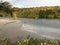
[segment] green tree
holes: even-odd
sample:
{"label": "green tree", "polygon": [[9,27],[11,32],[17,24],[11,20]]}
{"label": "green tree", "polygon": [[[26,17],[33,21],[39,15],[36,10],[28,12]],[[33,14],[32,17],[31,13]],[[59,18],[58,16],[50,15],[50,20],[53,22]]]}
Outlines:
{"label": "green tree", "polygon": [[47,16],[52,15],[53,17],[54,12],[51,10],[46,10],[45,12],[46,18],[50,18]]}
{"label": "green tree", "polygon": [[[3,16],[5,16],[9,14],[11,14],[11,4],[9,2],[5,1],[1,1],[0,4],[0,13],[2,11]],[[4,15],[3,13],[4,11]]]}
{"label": "green tree", "polygon": [[40,10],[39,13],[39,18],[44,18],[45,16],[45,11],[44,10]]}

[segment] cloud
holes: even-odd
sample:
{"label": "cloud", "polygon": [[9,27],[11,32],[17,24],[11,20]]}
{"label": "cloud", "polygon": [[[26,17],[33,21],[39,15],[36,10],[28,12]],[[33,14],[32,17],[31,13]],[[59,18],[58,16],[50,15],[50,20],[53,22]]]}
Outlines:
{"label": "cloud", "polygon": [[53,6],[57,5],[58,6],[59,5],[60,7],[60,0],[13,0],[15,1],[11,0],[5,0],[8,1],[14,6],[17,7],[29,7],[42,6]]}

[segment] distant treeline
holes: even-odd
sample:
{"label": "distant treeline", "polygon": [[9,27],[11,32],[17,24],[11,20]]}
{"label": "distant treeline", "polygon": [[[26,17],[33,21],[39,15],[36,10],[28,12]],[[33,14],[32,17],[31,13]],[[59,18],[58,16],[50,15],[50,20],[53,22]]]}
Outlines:
{"label": "distant treeline", "polygon": [[[47,7],[40,7],[28,8],[17,8],[15,7],[11,9],[14,11],[11,11],[14,12],[18,18],[38,18],[36,19],[43,18],[47,18],[45,19],[50,18],[58,18],[59,20],[60,16],[60,6],[51,6]],[[10,15],[11,12],[9,13],[5,14],[7,13],[4,14],[3,15],[10,16],[11,14]],[[2,15],[2,14],[0,14],[1,17]],[[3,13],[3,12],[2,11],[2,13]]]}
{"label": "distant treeline", "polygon": [[17,9],[19,8],[13,8],[16,9],[17,18],[18,17],[22,18],[20,17],[28,18],[60,18],[60,7],[58,6],[54,6],[56,7],[42,7],[30,8],[23,8]]}

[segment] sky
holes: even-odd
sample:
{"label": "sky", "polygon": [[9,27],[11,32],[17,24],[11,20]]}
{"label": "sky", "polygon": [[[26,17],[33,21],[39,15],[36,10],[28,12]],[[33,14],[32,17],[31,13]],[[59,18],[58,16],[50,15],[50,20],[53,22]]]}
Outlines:
{"label": "sky", "polygon": [[34,7],[47,6],[60,6],[60,0],[4,0],[10,2],[13,6],[18,7]]}

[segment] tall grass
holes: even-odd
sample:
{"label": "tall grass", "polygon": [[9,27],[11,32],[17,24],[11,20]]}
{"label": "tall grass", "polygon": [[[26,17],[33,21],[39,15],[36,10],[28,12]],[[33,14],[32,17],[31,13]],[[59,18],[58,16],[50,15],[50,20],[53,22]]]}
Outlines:
{"label": "tall grass", "polygon": [[40,39],[28,37],[21,39],[14,42],[11,41],[13,40],[7,39],[1,39],[0,41],[0,45],[60,45],[60,41],[58,40],[52,40],[44,39]]}

